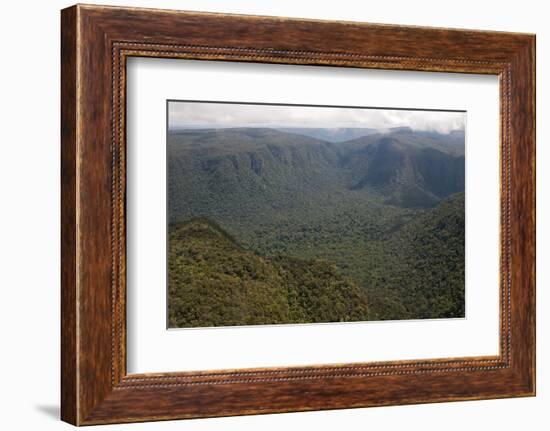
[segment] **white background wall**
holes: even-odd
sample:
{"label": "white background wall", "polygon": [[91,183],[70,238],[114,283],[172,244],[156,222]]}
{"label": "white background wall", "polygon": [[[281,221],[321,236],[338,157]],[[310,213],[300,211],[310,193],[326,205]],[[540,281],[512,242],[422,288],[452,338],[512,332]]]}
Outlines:
{"label": "white background wall", "polygon": [[[0,65],[0,191],[1,195],[0,220],[0,336],[0,428],[8,430],[54,430],[71,428],[58,421],[59,397],[59,132],[59,10],[71,4],[65,0],[4,2],[0,18],[2,61]],[[545,144],[549,140],[550,94],[550,30],[545,2],[540,0],[496,1],[463,0],[452,2],[414,0],[365,2],[350,0],[327,1],[299,0],[192,0],[170,1],[121,0],[116,2],[101,1],[107,4],[358,21],[528,32],[537,33],[538,245],[538,396],[533,398],[317,412],[99,427],[95,429],[173,430],[219,430],[340,429],[462,430],[486,427],[503,431],[522,429],[547,430],[550,422],[549,323],[550,296],[544,292],[550,273],[543,263],[550,259],[550,232],[544,220],[550,218],[550,170],[544,168],[550,163],[550,152]]]}

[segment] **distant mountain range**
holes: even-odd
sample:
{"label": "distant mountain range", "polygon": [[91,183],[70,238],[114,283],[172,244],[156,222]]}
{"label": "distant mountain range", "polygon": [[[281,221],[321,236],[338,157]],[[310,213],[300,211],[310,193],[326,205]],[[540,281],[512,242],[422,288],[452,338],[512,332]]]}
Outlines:
{"label": "distant mountain range", "polygon": [[[356,139],[335,143],[298,133],[271,129],[243,128],[178,131],[169,135],[168,144],[170,220],[179,220],[210,212],[227,211],[256,211],[260,209],[276,209],[295,205],[297,200],[310,200],[314,194],[322,198],[335,194],[356,194],[362,191],[381,197],[386,203],[403,207],[432,207],[450,194],[464,190],[464,133],[439,134],[432,132],[415,132],[409,129],[399,129],[389,133],[368,134]],[[317,136],[330,129],[313,129]]]}
{"label": "distant mountain range", "polygon": [[276,128],[283,132],[303,135],[329,142],[337,143],[359,138],[379,133],[378,129],[368,128]]}

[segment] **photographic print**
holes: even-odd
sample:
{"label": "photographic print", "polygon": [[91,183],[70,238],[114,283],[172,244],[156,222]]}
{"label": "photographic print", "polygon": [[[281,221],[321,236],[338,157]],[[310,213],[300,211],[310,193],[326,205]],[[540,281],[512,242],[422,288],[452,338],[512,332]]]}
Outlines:
{"label": "photographic print", "polygon": [[327,323],[419,319],[465,318],[465,112],[392,108],[321,106],[168,100],[167,105],[167,220],[168,328]]}

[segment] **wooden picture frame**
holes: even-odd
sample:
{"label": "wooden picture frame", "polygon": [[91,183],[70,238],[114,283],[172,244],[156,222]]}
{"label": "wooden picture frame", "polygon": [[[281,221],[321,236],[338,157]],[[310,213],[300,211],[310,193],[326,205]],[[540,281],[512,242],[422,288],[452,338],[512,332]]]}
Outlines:
{"label": "wooden picture frame", "polygon": [[[527,396],[535,395],[535,35],[522,34],[278,18],[79,5],[62,10],[61,43],[62,235],[61,416],[64,421],[78,425],[283,412]],[[473,357],[277,368],[128,375],[126,371],[125,272],[125,123],[126,59],[133,56],[333,66],[363,68],[491,74],[500,76],[501,168],[500,355],[492,357]]]}

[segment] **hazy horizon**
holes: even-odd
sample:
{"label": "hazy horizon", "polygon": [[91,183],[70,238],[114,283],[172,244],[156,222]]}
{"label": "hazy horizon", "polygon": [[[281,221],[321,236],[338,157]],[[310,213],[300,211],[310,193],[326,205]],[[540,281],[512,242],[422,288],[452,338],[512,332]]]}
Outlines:
{"label": "hazy horizon", "polygon": [[312,128],[339,130],[344,129],[369,129],[381,132],[398,128],[409,128],[414,131],[430,131],[447,134],[453,131],[465,131],[466,113],[461,111],[445,111],[411,110],[383,108],[306,106],[292,105],[272,105],[236,103],[168,101],[168,128],[172,130],[179,129],[263,128],[283,129],[302,128]]}

